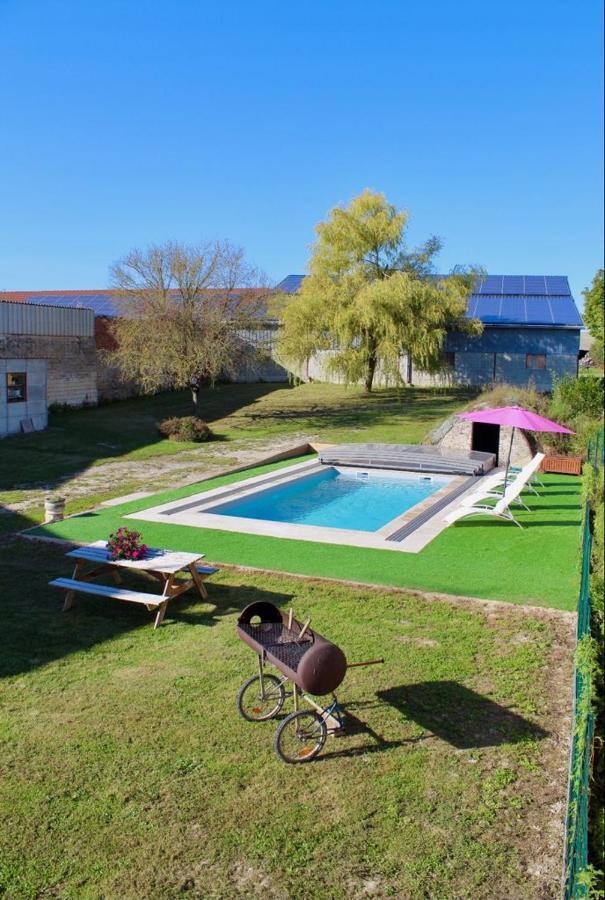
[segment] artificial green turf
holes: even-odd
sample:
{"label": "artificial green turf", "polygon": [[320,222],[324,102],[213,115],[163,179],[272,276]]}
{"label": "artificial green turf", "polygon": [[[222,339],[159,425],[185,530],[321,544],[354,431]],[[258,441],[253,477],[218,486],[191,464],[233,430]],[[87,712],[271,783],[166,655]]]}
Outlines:
{"label": "artificial green turf", "polygon": [[91,512],[52,525],[37,527],[30,533],[85,543],[105,538],[120,525],[139,528],[148,544],[172,549],[204,553],[209,561],[268,569],[276,571],[440,592],[571,610],[575,609],[578,585],[578,550],[581,520],[580,481],[572,476],[553,475],[544,477],[545,487],[538,496],[525,495],[531,512],[518,511],[518,519],[524,526],[523,531],[510,523],[479,517],[462,521],[448,528],[418,554],[310,542],[175,525],[124,519],[126,515],[291,464],[287,461],[216,478],[142,500]]}

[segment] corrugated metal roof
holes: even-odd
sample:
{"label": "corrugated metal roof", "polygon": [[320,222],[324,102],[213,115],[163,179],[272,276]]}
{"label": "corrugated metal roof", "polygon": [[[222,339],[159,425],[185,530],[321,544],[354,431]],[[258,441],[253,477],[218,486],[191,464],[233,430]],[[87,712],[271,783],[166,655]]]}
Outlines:
{"label": "corrugated metal roof", "polygon": [[[573,327],[582,327],[583,322],[573,299],[566,276],[508,276],[498,275],[487,277],[478,283],[469,300],[466,314],[470,318],[479,318],[485,325]],[[304,275],[289,275],[278,284],[277,290],[284,293],[295,293],[300,287]]]}
{"label": "corrugated metal roof", "polygon": [[45,305],[30,305],[26,303],[12,302],[1,302],[0,307],[0,333],[9,334],[51,336],[94,337],[94,316],[91,310],[87,309],[61,308]]}

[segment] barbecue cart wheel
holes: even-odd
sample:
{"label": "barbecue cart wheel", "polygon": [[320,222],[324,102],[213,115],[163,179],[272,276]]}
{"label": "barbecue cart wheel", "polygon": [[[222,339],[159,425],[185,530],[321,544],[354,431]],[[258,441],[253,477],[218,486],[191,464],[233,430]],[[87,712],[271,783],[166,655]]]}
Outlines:
{"label": "barbecue cart wheel", "polygon": [[302,763],[312,761],[321,751],[327,738],[327,727],[322,717],[316,713],[308,710],[300,710],[287,716],[278,727],[275,738],[275,749],[279,758],[286,763]]}
{"label": "barbecue cart wheel", "polygon": [[264,721],[272,718],[280,712],[284,703],[286,694],[282,681],[273,675],[263,674],[262,685],[260,676],[256,675],[247,680],[239,690],[237,698],[237,705],[240,715],[248,721],[255,722]]}

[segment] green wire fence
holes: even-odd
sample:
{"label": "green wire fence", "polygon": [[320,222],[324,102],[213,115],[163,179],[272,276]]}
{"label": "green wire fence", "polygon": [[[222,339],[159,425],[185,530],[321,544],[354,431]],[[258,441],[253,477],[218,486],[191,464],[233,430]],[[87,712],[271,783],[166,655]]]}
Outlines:
{"label": "green wire fence", "polygon": [[[594,729],[594,718],[592,710],[592,673],[586,645],[590,640],[591,624],[591,606],[590,583],[592,547],[591,506],[588,499],[584,514],[582,545],[581,579],[577,611],[577,646],[575,672],[574,707],[572,741],[570,759],[566,824],[563,895],[564,900],[581,900],[589,897],[588,860],[588,837],[589,787]],[[597,473],[603,464],[604,437],[602,432],[589,442],[587,458]]]}

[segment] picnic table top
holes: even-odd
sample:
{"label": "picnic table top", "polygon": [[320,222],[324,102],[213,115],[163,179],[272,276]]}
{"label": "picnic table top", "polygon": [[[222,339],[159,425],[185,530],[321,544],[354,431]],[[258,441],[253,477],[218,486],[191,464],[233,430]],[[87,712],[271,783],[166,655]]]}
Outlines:
{"label": "picnic table top", "polygon": [[114,560],[110,558],[106,541],[100,540],[90,544],[76,548],[65,555],[69,557],[86,560],[93,562],[101,562],[112,566],[168,573],[175,573],[203,558],[205,554],[167,550],[159,548],[149,548],[144,558],[139,560],[120,559]]}

